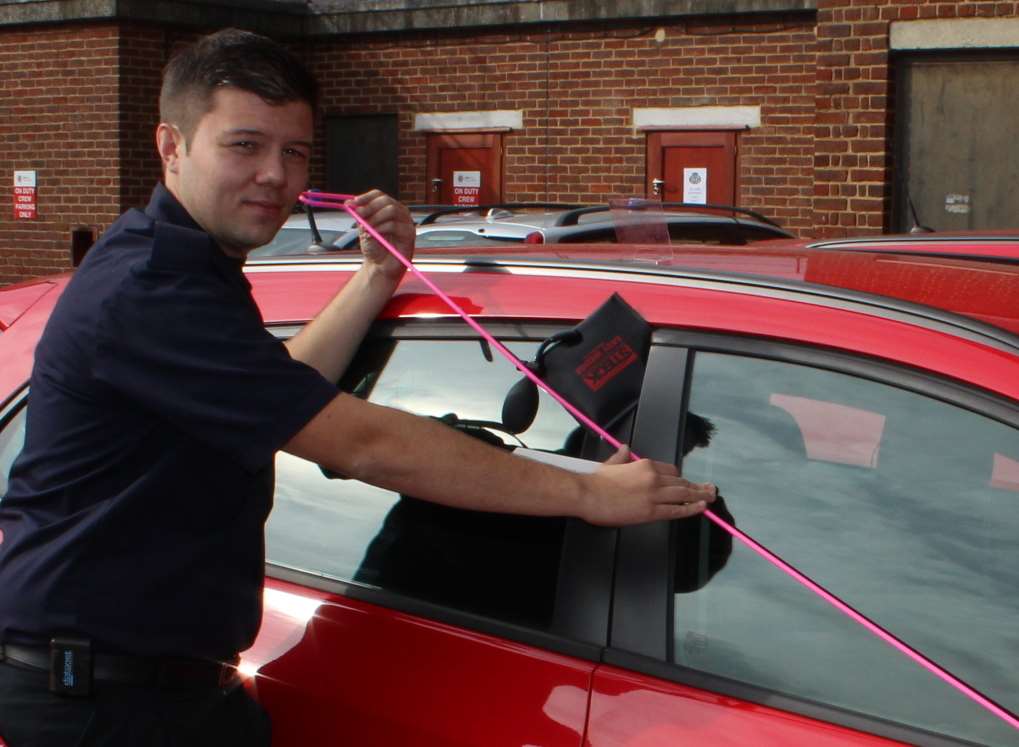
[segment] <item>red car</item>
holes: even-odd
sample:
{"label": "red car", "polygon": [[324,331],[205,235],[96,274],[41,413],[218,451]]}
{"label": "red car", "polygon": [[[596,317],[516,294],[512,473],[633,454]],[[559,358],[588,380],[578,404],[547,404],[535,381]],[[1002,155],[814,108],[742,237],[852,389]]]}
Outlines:
{"label": "red car", "polygon": [[1019,261],[1019,234],[1014,230],[980,230],[964,232],[924,232],[816,240],[812,239],[778,239],[768,242],[768,246],[777,247],[889,253],[907,253],[919,255],[950,257],[964,259],[981,259]]}
{"label": "red car", "polygon": [[[1017,745],[1019,701],[1019,270],[1015,262],[793,248],[541,245],[513,248],[513,254],[420,252],[416,264],[522,358],[531,359],[542,340],[579,322],[616,291],[654,327],[638,407],[612,429],[639,454],[680,463],[686,478],[716,482],[735,525],[998,706],[985,708],[880,640],[703,518],[614,530],[573,521],[446,510],[334,475],[285,453],[278,456],[276,503],[268,525],[264,624],[256,642],[242,657],[249,684],[272,714],[276,745],[673,747],[679,744],[722,746]],[[407,278],[340,384],[373,401],[437,417],[505,446],[588,460],[603,459],[609,450],[543,394],[532,425],[510,427],[503,405],[519,375],[418,280]],[[33,345],[66,279],[49,278],[0,290],[0,481],[20,447]],[[351,259],[249,261],[247,271],[267,324],[281,337],[291,335],[323,305],[358,265]]]}

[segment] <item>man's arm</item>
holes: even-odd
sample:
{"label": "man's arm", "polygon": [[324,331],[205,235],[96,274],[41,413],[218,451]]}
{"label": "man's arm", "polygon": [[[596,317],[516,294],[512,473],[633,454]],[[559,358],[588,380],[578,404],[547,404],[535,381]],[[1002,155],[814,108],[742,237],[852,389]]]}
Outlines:
{"label": "man's arm", "polygon": [[[451,506],[482,511],[551,516],[575,516],[596,524],[612,525],[688,517],[701,511],[714,497],[713,486],[694,485],[678,477],[675,466],[644,460],[632,463],[624,449],[594,473],[581,475],[518,457],[464,435],[437,422],[340,394],[301,430],[283,449],[346,475],[379,486]],[[361,239],[366,264],[320,314],[287,344],[292,357],[313,366],[333,382],[343,373],[365,334],[403,276],[405,267],[374,241]],[[415,230],[406,207],[376,190],[354,200],[359,214],[408,257],[412,257]]]}
{"label": "man's arm", "polygon": [[[337,381],[345,370],[370,326],[390,298],[405,273],[405,267],[373,239],[362,235],[361,245],[364,265],[319,314],[296,335],[285,343],[292,357],[310,365],[331,381]],[[357,197],[353,202],[359,214],[408,258],[413,256],[415,228],[406,206],[376,190]]]}
{"label": "man's arm", "polygon": [[470,437],[433,420],[367,402],[341,393],[283,447],[286,451],[318,463],[347,476],[402,493],[451,506],[473,510],[547,516],[574,516],[598,525],[619,525],[682,518],[700,513],[715,496],[714,486],[690,483],[678,476],[675,466],[647,460],[632,462],[625,448],[592,474],[578,474],[516,456]]}

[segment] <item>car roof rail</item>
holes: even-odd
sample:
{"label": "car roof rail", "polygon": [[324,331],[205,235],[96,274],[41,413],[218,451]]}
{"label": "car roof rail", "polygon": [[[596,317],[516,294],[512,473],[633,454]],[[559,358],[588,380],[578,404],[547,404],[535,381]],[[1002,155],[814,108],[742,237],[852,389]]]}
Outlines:
{"label": "car roof rail", "polygon": [[[738,213],[746,215],[777,228],[782,228],[778,223],[755,211],[730,205],[694,203],[676,202],[659,202],[654,200],[638,199],[631,199],[628,203],[633,209],[656,208],[690,208],[706,210],[720,210],[730,212],[734,214]],[[569,211],[557,217],[554,225],[558,227],[577,225],[581,216],[598,212],[606,212],[612,210],[612,205],[601,205],[584,207]]]}
{"label": "car roof rail", "polygon": [[477,213],[482,214],[491,210],[516,210],[539,209],[549,209],[569,211],[575,210],[584,206],[574,203],[532,202],[506,202],[502,203],[486,203],[481,205],[439,206],[408,206],[412,210],[435,208],[430,214],[420,221],[418,225],[426,225],[434,223],[442,216],[459,213]]}

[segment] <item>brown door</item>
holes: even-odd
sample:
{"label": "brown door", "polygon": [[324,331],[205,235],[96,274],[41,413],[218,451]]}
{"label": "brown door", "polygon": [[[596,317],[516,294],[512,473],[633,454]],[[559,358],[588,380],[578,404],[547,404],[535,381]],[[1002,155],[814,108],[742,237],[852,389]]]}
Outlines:
{"label": "brown door", "polygon": [[734,131],[675,131],[649,133],[647,143],[647,174],[646,193],[649,198],[660,198],[667,202],[688,202],[702,204],[735,205],[736,187],[736,135]]}
{"label": "brown door", "polygon": [[502,201],[502,133],[457,133],[453,134],[432,134],[428,135],[427,190],[426,202],[457,205],[472,205],[497,203]]}

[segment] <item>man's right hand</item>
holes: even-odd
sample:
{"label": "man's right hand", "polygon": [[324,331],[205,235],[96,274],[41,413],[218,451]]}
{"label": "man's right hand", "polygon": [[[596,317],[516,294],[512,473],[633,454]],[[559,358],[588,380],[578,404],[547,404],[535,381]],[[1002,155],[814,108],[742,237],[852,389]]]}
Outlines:
{"label": "man's right hand", "polygon": [[375,404],[341,393],[286,444],[283,449],[354,479],[444,505],[471,510],[541,516],[574,516],[593,524],[614,526],[689,517],[700,513],[715,497],[715,486],[691,483],[678,476],[676,466],[644,459],[631,462],[629,450],[623,447],[593,473],[578,473],[519,457],[459,432],[439,422]]}
{"label": "man's right hand", "polygon": [[686,518],[701,513],[716,497],[716,486],[706,483],[692,483],[679,476],[677,468],[671,464],[644,459],[633,461],[628,448],[624,445],[595,472],[584,476],[585,487],[583,519],[594,525],[616,526],[662,520]]}

